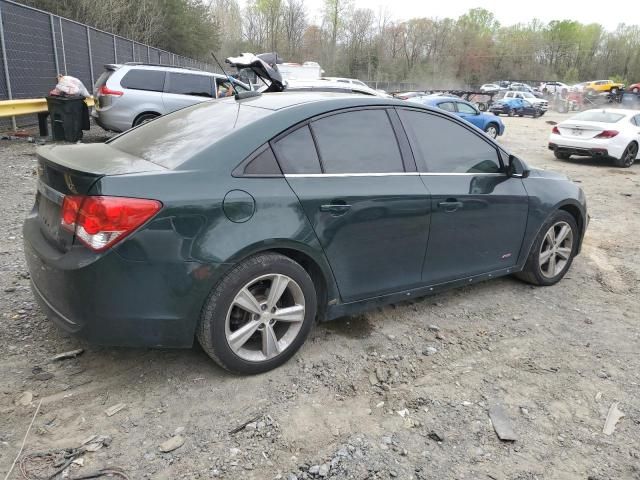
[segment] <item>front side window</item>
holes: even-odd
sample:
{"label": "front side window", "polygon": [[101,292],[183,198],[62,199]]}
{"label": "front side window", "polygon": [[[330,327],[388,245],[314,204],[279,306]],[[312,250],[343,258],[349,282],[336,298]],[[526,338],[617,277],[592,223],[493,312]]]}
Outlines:
{"label": "front side window", "polygon": [[411,110],[399,109],[398,112],[409,139],[411,147],[421,170],[436,173],[497,173],[501,171],[501,166],[496,147],[461,125],[448,119],[435,115]]}
{"label": "front side window", "polygon": [[316,148],[309,127],[305,125],[273,143],[273,147],[283,172],[287,174],[317,174],[321,173],[320,163],[317,154]]}
{"label": "front side window", "polygon": [[212,77],[204,75],[192,74],[186,74],[170,72],[169,77],[168,93],[207,97],[214,97],[212,85]]}
{"label": "front side window", "polygon": [[467,104],[458,102],[457,106],[460,113],[470,114],[475,115],[477,112],[473,107]]}
{"label": "front side window", "polygon": [[450,112],[454,112],[456,111],[455,106],[453,102],[442,102],[444,103],[439,103],[438,106],[441,109]]}
{"label": "front side window", "polygon": [[158,92],[162,92],[164,87],[165,77],[165,72],[158,70],[136,69],[131,69],[125,74],[120,83],[123,88],[138,90],[142,90]]}
{"label": "front side window", "polygon": [[385,110],[379,109],[371,109],[345,112],[318,119],[310,124],[316,139],[321,162],[324,168],[324,173],[381,173],[404,172],[404,168],[399,148],[392,125]]}

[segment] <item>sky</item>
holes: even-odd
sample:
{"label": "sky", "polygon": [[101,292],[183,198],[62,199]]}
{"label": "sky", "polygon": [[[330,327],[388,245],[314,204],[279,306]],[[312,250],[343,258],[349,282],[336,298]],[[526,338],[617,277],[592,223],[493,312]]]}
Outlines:
{"label": "sky", "polygon": [[[541,0],[522,2],[511,0],[488,0],[483,2],[475,0],[352,0],[357,8],[370,8],[377,12],[380,6],[388,8],[393,20],[404,20],[415,17],[434,17],[443,18],[447,17],[456,18],[472,8],[481,7],[491,11],[502,25],[512,25],[518,23],[526,23],[535,17],[543,21],[571,19],[584,23],[599,23],[609,30],[613,30],[622,22],[633,24],[640,23],[640,4],[635,0],[624,0],[615,5],[623,5],[628,3],[629,7],[625,8],[620,6],[609,8],[601,4],[587,0]],[[305,4],[310,12],[313,21],[319,21],[323,0],[305,0]],[[636,15],[629,15],[634,9]]]}

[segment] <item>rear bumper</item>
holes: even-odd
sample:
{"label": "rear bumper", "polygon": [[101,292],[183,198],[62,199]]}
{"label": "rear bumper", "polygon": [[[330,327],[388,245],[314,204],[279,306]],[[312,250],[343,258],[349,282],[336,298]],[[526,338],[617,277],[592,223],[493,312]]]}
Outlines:
{"label": "rear bumper", "polygon": [[558,145],[554,143],[549,143],[548,148],[554,152],[565,153],[569,155],[590,156],[595,158],[600,157],[608,157],[609,153],[607,149],[603,148],[588,148],[572,146],[564,145]]}
{"label": "rear bumper", "polygon": [[130,128],[130,124],[125,124],[117,122],[111,122],[106,114],[99,112],[94,109],[92,112],[92,117],[99,126],[105,130],[109,131],[118,132],[118,133],[126,130]]}
{"label": "rear bumper", "polygon": [[31,278],[34,296],[48,318],[65,331],[100,345],[142,347],[191,347],[201,310],[218,270],[215,265],[204,265],[194,262],[129,260],[114,250],[101,254],[93,254],[83,247],[74,247],[62,254],[47,242],[33,218],[28,218],[24,226],[24,251]]}

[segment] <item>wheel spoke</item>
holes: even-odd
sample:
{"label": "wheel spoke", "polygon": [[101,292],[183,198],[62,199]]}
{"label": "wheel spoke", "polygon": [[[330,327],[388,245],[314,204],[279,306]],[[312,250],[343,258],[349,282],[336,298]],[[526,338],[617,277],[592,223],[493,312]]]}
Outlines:
{"label": "wheel spoke", "polygon": [[247,288],[243,288],[238,294],[234,300],[234,304],[238,306],[248,312],[259,315],[261,314],[261,309],[260,304],[252,293]]}
{"label": "wheel spoke", "polygon": [[552,255],[553,253],[551,249],[545,251],[540,254],[539,262],[541,266],[545,264],[549,259]]}
{"label": "wheel spoke", "polygon": [[546,233],[545,238],[545,240],[549,246],[549,247],[553,247],[553,246],[555,242],[554,233],[554,229],[553,227]]}
{"label": "wheel spoke", "polygon": [[557,251],[557,255],[561,257],[561,258],[565,260],[569,260],[571,253],[572,248],[566,248],[562,247],[564,248],[558,248]]}
{"label": "wheel spoke", "polygon": [[262,352],[266,358],[271,358],[275,356],[280,353],[278,342],[274,331],[272,325],[265,325],[265,327],[262,331]]}
{"label": "wheel spoke", "polygon": [[289,278],[285,276],[281,275],[275,275],[272,280],[267,301],[267,306],[269,310],[275,307],[278,301],[281,298],[289,283]]}
{"label": "wheel spoke", "polygon": [[275,310],[277,311],[273,314],[272,318],[277,321],[286,322],[302,322],[304,319],[305,307],[301,305],[295,305],[293,306]]}
{"label": "wheel spoke", "polygon": [[255,332],[262,323],[258,321],[251,321],[241,327],[237,330],[231,333],[228,338],[228,342],[232,350],[236,352],[244,345]]}
{"label": "wheel spoke", "polygon": [[549,259],[548,267],[548,271],[551,276],[555,276],[556,274],[556,255],[552,254]]}
{"label": "wheel spoke", "polygon": [[555,244],[557,245],[561,245],[563,241],[564,241],[571,230],[569,226],[565,224],[566,225],[562,225],[560,232],[557,235],[555,239]]}

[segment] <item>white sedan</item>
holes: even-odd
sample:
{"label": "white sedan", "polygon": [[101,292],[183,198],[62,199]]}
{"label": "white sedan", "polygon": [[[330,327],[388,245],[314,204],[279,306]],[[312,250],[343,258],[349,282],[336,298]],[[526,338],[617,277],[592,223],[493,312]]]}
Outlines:
{"label": "white sedan", "polygon": [[573,155],[580,156],[589,156],[595,158],[611,158],[616,166],[623,167],[630,167],[638,157],[640,140],[640,111],[636,110],[612,109],[594,109],[579,113],[570,119],[564,121],[553,127],[549,140],[549,149],[553,150],[557,159],[567,159]]}

